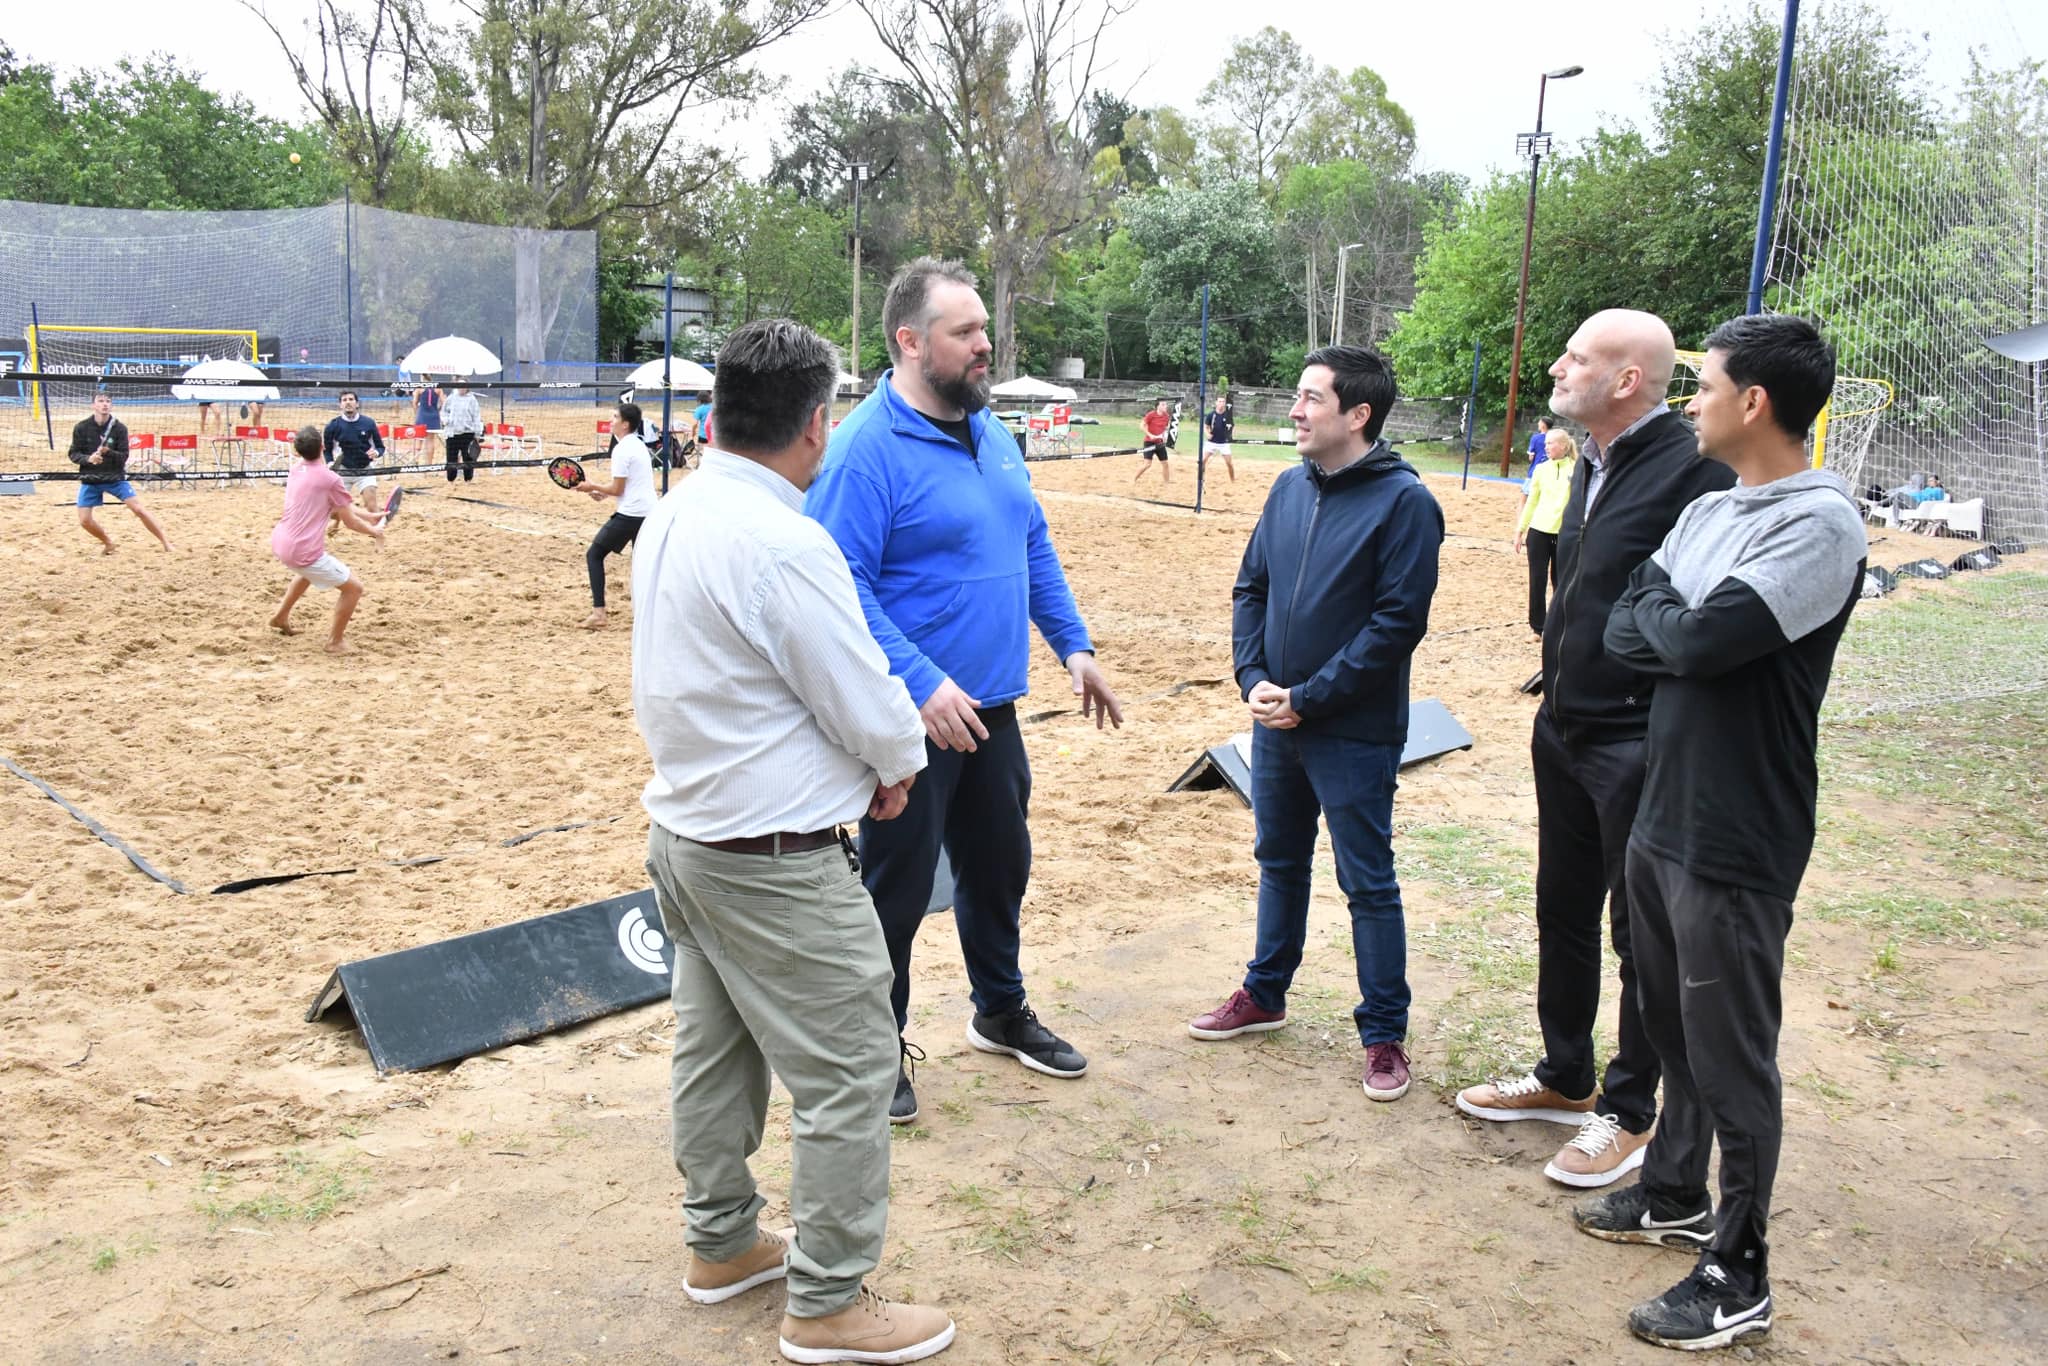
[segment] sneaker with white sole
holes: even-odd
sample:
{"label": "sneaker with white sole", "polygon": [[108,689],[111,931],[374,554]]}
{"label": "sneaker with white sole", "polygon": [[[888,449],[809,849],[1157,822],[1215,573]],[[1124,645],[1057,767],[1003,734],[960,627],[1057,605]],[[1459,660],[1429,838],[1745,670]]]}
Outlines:
{"label": "sneaker with white sole", "polygon": [[1716,1223],[1710,1200],[1705,1195],[1691,1208],[1659,1209],[1640,1182],[1577,1202],[1572,1211],[1575,1226],[1584,1233],[1606,1241],[1691,1249],[1704,1249],[1715,1237]]}
{"label": "sneaker with white sole", "polygon": [[1629,1314],[1629,1328],[1637,1336],[1656,1345],[1683,1350],[1708,1350],[1732,1346],[1745,1339],[1767,1335],[1772,1325],[1771,1297],[1767,1282],[1745,1291],[1713,1252],[1703,1254],[1693,1273],[1677,1285],[1653,1299],[1636,1306]]}
{"label": "sneaker with white sole", "polygon": [[1362,1083],[1364,1092],[1369,1099],[1379,1102],[1392,1102],[1404,1096],[1411,1083],[1410,1062],[1402,1045],[1396,1041],[1366,1045],[1367,1060],[1366,1073]]}
{"label": "sneaker with white sole", "polygon": [[761,1284],[785,1278],[790,1244],[797,1231],[792,1227],[773,1233],[757,1230],[757,1240],[751,1248],[730,1260],[715,1262],[700,1258],[693,1250],[688,1259],[684,1279],[685,1293],[698,1304],[714,1304],[727,1300]]}
{"label": "sneaker with white sole", "polygon": [[1067,1079],[1078,1078],[1086,1073],[1088,1064],[1084,1056],[1040,1022],[1033,1009],[1027,1005],[1003,1015],[975,1014],[967,1028],[966,1039],[978,1051],[1011,1056],[1028,1068],[1046,1075]]}
{"label": "sneaker with white sole", "polygon": [[806,1319],[784,1314],[778,1347],[785,1358],[798,1363],[901,1363],[919,1361],[945,1350],[955,1338],[955,1324],[944,1311],[933,1307],[892,1302],[863,1285],[851,1305],[831,1315]]}
{"label": "sneaker with white sole", "polygon": [[1578,1188],[1595,1188],[1607,1186],[1641,1167],[1654,1128],[1636,1135],[1622,1128],[1615,1115],[1590,1114],[1586,1117],[1579,1131],[1544,1169],[1544,1175],[1559,1183]]}
{"label": "sneaker with white sole", "polygon": [[1519,1078],[1497,1080],[1465,1088],[1456,1095],[1456,1105],[1463,1112],[1478,1118],[1500,1122],[1527,1120],[1540,1120],[1578,1126],[1593,1109],[1595,1097],[1592,1093],[1578,1100],[1567,1097],[1543,1083],[1533,1073]]}

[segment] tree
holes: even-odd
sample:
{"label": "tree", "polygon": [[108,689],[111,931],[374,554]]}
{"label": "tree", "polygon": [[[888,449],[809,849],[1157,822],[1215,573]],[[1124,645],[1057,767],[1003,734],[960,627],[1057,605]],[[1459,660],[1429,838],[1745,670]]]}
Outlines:
{"label": "tree", "polygon": [[892,60],[892,69],[879,77],[914,101],[948,147],[961,209],[971,215],[988,268],[995,374],[1002,379],[1017,373],[1016,305],[1042,280],[1056,247],[1071,231],[1095,219],[1099,187],[1091,177],[1085,120],[1105,30],[1134,0],[1021,0],[1021,13],[1012,18],[1003,0],[857,0]]}
{"label": "tree", "polygon": [[48,66],[21,65],[0,89],[0,144],[9,150],[0,161],[0,198],[111,208],[206,210],[301,207],[323,203],[340,193],[343,178],[318,135],[258,114],[246,100],[217,95],[168,58],[156,58],[137,65],[122,60],[112,71],[83,72],[59,89]]}
{"label": "tree", "polygon": [[1287,168],[1345,160],[1361,163],[1388,174],[1403,175],[1409,170],[1415,147],[1414,122],[1402,106],[1389,97],[1385,80],[1371,69],[1362,65],[1343,76],[1330,66],[1319,69],[1304,87],[1305,110],[1274,160],[1283,176]]}
{"label": "tree", "polygon": [[1254,182],[1263,192],[1271,188],[1278,154],[1309,112],[1311,93],[1307,74],[1316,70],[1310,57],[1289,34],[1268,25],[1250,39],[1239,39],[1200,97],[1201,108],[1215,112],[1220,120],[1209,129],[1211,145],[1226,174]]}
{"label": "tree", "polygon": [[1146,301],[1150,358],[1185,372],[1197,363],[1200,347],[1200,295],[1204,284],[1212,286],[1212,316],[1209,345],[1211,369],[1263,375],[1276,330],[1286,325],[1292,312],[1284,289],[1274,275],[1272,218],[1255,185],[1243,180],[1199,189],[1155,190],[1126,202],[1125,217],[1129,238],[1144,253],[1134,292]]}

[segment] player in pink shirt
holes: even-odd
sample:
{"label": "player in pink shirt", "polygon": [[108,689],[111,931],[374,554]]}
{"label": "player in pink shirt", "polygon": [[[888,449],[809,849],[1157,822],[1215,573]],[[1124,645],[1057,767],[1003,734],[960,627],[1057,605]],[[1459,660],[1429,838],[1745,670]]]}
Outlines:
{"label": "player in pink shirt", "polygon": [[361,581],[325,546],[329,516],[334,516],[351,529],[383,542],[384,524],[365,519],[355,508],[341,478],[324,463],[320,430],[305,425],[294,436],[294,449],[302,462],[288,474],[284,514],[272,532],[271,546],[278,559],[296,575],[270,625],[283,635],[297,634],[289,619],[294,606],[312,585],[338,589],[339,597],[326,650],[336,655],[352,651],[343,640],[345,629],[364,591]]}

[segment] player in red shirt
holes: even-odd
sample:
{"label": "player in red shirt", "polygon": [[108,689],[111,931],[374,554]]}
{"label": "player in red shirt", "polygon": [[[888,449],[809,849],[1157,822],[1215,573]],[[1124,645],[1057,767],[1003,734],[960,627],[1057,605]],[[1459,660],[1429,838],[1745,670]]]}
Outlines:
{"label": "player in red shirt", "polygon": [[1161,398],[1141,420],[1144,437],[1142,449],[1143,462],[1134,480],[1134,484],[1150,468],[1153,460],[1157,459],[1163,482],[1170,482],[1169,453],[1169,437],[1172,421],[1169,411],[1169,400]]}

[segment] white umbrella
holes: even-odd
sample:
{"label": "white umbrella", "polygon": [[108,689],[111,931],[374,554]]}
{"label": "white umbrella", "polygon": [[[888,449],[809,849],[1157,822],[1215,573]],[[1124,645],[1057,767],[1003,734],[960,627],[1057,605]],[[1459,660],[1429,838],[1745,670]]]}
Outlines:
{"label": "white umbrella", "polygon": [[992,396],[1009,399],[1037,400],[1072,404],[1076,398],[1076,390],[1027,376],[1021,376],[1015,379],[993,386],[990,392]]}
{"label": "white umbrella", "polygon": [[714,380],[712,373],[702,365],[681,357],[669,357],[652,360],[638,367],[628,378],[628,387],[636,390],[646,388],[658,391],[662,388],[664,366],[668,367],[668,388],[672,391],[708,391],[713,388]]}
{"label": "white umbrella", "polygon": [[260,387],[218,383],[194,383],[190,381],[268,380],[268,375],[251,363],[232,359],[203,361],[186,371],[182,382],[171,387],[171,394],[177,399],[207,402],[257,402],[278,400],[281,394],[275,386],[265,384]]}
{"label": "white umbrella", "polygon": [[462,337],[450,335],[423,342],[413,348],[399,363],[399,369],[411,375],[434,375],[469,376],[500,373],[502,366],[496,355],[478,343]]}
{"label": "white umbrella", "polygon": [[838,376],[837,388],[841,390],[856,388],[860,387],[864,382],[861,378],[850,373],[841,371]]}

